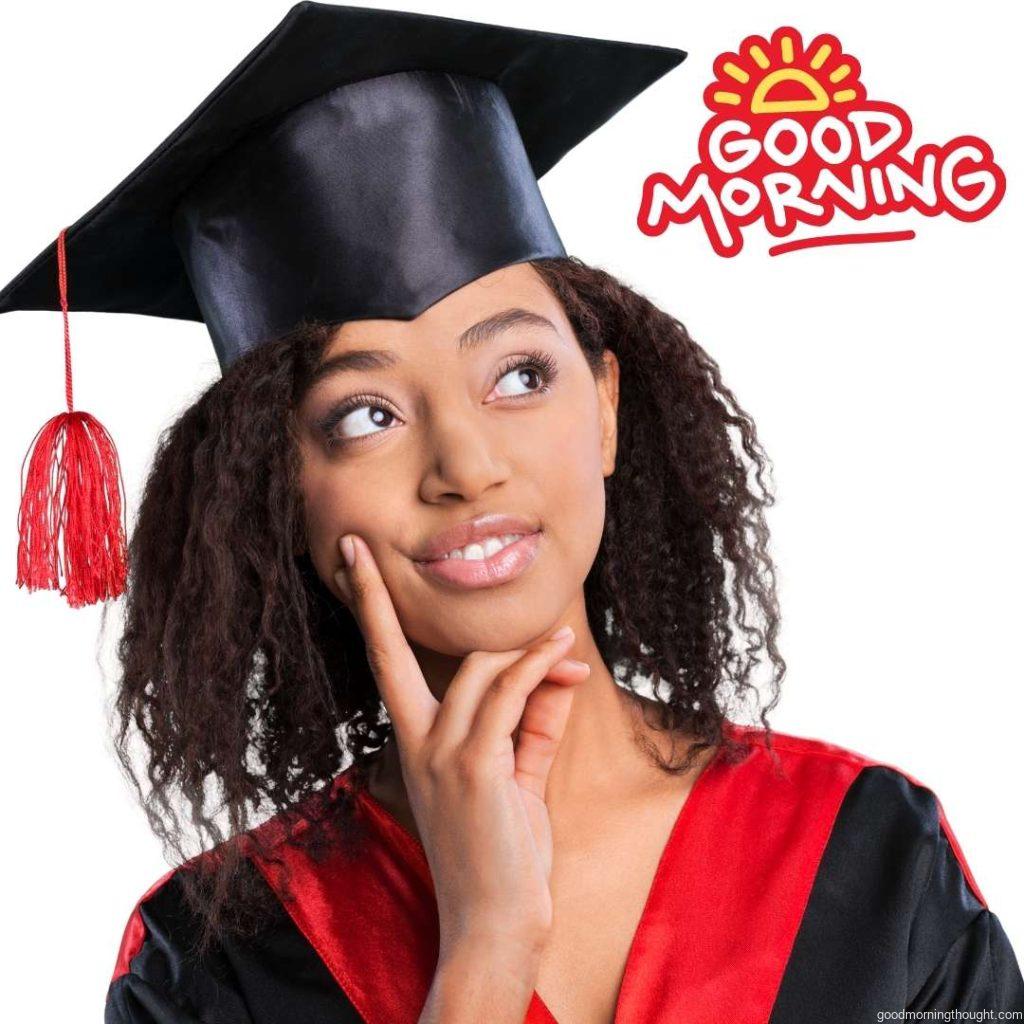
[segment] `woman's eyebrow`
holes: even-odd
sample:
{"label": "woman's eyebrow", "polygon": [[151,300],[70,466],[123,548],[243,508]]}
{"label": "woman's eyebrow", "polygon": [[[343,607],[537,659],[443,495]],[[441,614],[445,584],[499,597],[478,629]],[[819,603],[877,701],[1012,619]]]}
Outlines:
{"label": "woman's eyebrow", "polygon": [[[554,324],[545,316],[525,309],[516,307],[507,309],[487,317],[463,331],[456,340],[456,349],[461,352],[475,348],[516,326],[530,326],[546,328],[558,335]],[[391,350],[369,349],[358,349],[339,353],[325,360],[318,365],[309,383],[310,387],[327,376],[351,370],[370,370],[387,368],[401,361],[400,355]]]}
{"label": "woman's eyebrow", "polygon": [[460,352],[477,346],[513,327],[521,325],[540,327],[549,329],[557,334],[556,328],[548,318],[528,310],[519,307],[507,309],[484,319],[465,330],[457,340],[457,348]]}

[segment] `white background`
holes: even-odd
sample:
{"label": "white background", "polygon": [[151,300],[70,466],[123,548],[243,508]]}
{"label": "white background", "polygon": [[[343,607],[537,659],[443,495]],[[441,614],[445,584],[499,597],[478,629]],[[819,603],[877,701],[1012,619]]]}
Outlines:
{"label": "white background", "polygon": [[[1006,3],[899,5],[889,2],[688,4],[408,1],[404,9],[561,32],[677,46],[691,55],[569,155],[542,180],[542,189],[568,251],[617,274],[677,316],[721,365],[726,381],[752,416],[775,467],[778,506],[769,511],[784,619],[781,646],[790,667],[774,728],[846,746],[909,771],[937,792],[988,902],[1024,956],[1024,889],[1020,882],[1021,577],[1019,456],[1021,355],[1019,30]],[[16,519],[22,458],[38,426],[64,407],[61,314],[21,311],[0,317],[3,358],[0,504],[10,519],[4,547],[2,772],[7,780],[3,853],[6,931],[18,951],[5,1000],[57,1019],[98,1019],[123,927],[134,902],[167,867],[114,762],[105,718],[113,663],[98,647],[100,609],[71,610],[53,592],[28,593],[15,587]],[[974,225],[907,212],[864,229],[914,228],[913,242],[812,249],[769,259],[764,229],[751,228],[738,258],[717,257],[698,224],[676,225],[654,240],[634,226],[641,184],[654,169],[684,177],[708,112],[700,100],[715,55],[784,23],[810,37],[831,31],[860,63],[869,98],[898,102],[911,116],[917,145],[974,133],[989,142],[1008,179],[1007,195],[992,215]],[[0,28],[0,89],[5,127],[0,198],[0,284],[7,281],[146,157],[285,14],[284,2],[27,3],[5,7]],[[197,323],[71,312],[76,406],[98,415],[118,443],[132,514],[158,433],[219,373],[207,332]],[[118,631],[116,606],[106,642]]]}

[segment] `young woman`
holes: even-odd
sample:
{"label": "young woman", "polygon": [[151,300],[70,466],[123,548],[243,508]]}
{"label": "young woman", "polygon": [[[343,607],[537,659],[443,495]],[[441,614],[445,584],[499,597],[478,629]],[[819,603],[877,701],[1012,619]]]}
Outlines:
{"label": "young woman", "polygon": [[[155,829],[177,858],[130,913],[107,995],[106,1024],[471,1022],[557,1024],[862,1022],[905,1010],[1024,1009],[1024,980],[998,919],[985,904],[935,795],[903,770],[820,740],[773,734],[768,722],[785,669],[764,510],[772,501],[755,426],[686,327],[623,282],[566,254],[536,188],[536,175],[682,57],[679,52],[382,12],[301,3],[137,173],[66,236],[79,305],[204,319],[225,372],[163,435],[130,542],[117,749]],[[0,294],[0,308],[28,307],[55,266],[47,253]],[[755,672],[770,669],[758,729],[729,718],[760,697]],[[131,754],[138,737],[147,755],[141,770]]]}
{"label": "young woman", "polygon": [[[207,786],[216,777],[234,831],[261,805],[283,807],[268,824],[167,874],[143,897],[128,926],[109,995],[107,1022],[331,1020],[368,1021],[854,1021],[901,1009],[1021,1008],[1024,985],[1003,928],[985,904],[933,792],[902,771],[825,742],[731,724],[724,709],[749,695],[748,673],[762,652],[782,676],[774,639],[778,623],[762,512],[769,499],[749,483],[767,466],[752,424],[686,328],[622,283],[575,260],[554,258],[511,265],[466,284],[409,321],[378,319],[302,329],[243,358],[170,429],[153,468],[131,547],[136,577],[122,643],[121,722],[141,725],[149,748],[154,824],[164,828],[175,788],[216,841]],[[731,607],[746,608],[745,648],[731,647],[728,620]],[[656,700],[634,692],[641,677],[660,681]],[[753,461],[754,475],[736,456],[730,426]]]}

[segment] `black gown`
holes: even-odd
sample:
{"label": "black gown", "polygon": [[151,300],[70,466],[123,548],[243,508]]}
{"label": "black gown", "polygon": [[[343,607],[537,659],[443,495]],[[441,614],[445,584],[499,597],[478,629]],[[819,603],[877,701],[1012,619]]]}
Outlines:
{"label": "black gown", "polygon": [[[993,1011],[1024,1012],[1024,978],[1000,921],[987,905],[934,792],[902,770],[821,740],[772,733],[777,762],[771,760],[759,729],[729,723],[729,732],[751,743],[747,758],[733,765],[716,755],[699,775],[670,833],[631,944],[618,998],[614,1024],[865,1024],[898,1018],[901,1010]],[[106,1001],[105,1024],[416,1024],[426,998],[438,952],[438,919],[433,887],[423,847],[388,811],[363,790],[355,807],[373,840],[358,853],[333,856],[319,865],[299,851],[285,853],[297,902],[276,901],[274,918],[257,942],[225,939],[199,964],[185,952],[197,926],[183,904],[179,869],[167,872],[140,898],[126,926]],[[250,856],[245,865],[277,893],[278,867]],[[524,1024],[558,1024],[534,992]],[[348,784],[343,771],[334,785]]]}

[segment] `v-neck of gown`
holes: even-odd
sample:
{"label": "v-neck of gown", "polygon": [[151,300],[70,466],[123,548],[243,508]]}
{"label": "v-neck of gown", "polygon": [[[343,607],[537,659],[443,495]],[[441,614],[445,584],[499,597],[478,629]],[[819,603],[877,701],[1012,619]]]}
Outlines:
{"label": "v-neck of gown", "polygon": [[[666,922],[653,920],[668,906],[660,897],[662,888],[670,884],[673,865],[685,840],[688,820],[698,814],[705,777],[719,757],[722,749],[719,745],[705,763],[694,780],[674,820],[659,857],[636,928],[632,936],[617,997],[612,1024],[625,1024],[642,1018],[630,1016],[631,983],[635,970],[635,964],[641,956],[648,930],[666,927]],[[380,828],[405,850],[415,863],[417,872],[429,874],[429,864],[423,844],[391,812],[366,789],[357,790],[356,796],[375,818]],[[557,1019],[535,989],[523,1024],[558,1024]]]}
{"label": "v-neck of gown", "polygon": [[[768,1021],[832,825],[847,789],[868,760],[822,744],[781,737],[772,744],[785,769],[780,774],[757,729],[726,722],[723,729],[750,749],[740,759],[725,759],[720,744],[699,773],[676,818],[659,859],[628,953],[616,1003],[613,1024],[721,1024],[764,1024]],[[432,983],[439,945],[438,911],[429,864],[420,841],[344,771],[333,782],[355,793],[355,816],[368,830],[369,842],[316,861],[296,844],[274,842],[270,858],[253,852],[251,857],[365,1024],[416,1024]],[[535,990],[523,1024],[559,1024]]]}

